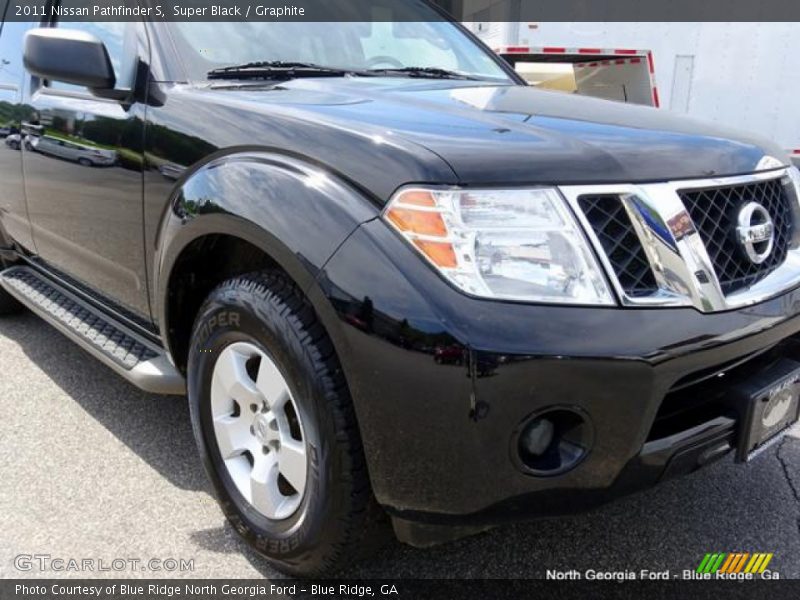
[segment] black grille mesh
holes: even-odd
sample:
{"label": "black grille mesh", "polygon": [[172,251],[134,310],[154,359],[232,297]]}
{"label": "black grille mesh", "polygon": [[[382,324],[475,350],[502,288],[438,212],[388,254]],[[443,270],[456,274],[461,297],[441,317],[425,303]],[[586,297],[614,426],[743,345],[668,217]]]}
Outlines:
{"label": "black grille mesh", "polygon": [[[732,186],[709,188],[698,190],[680,190],[678,193],[691,217],[698,232],[706,247],[716,272],[723,293],[727,295],[751,286],[767,276],[785,261],[793,235],[793,216],[789,198],[780,179]],[[742,206],[749,202],[756,202],[762,205],[772,217],[775,227],[775,243],[771,254],[763,264],[755,264],[746,256],[735,237],[738,213]]]}
{"label": "black grille mesh", "polygon": [[619,196],[615,195],[585,195],[578,198],[579,204],[606,254],[625,293],[631,297],[641,297],[655,294],[658,290],[657,284],[644,250]]}

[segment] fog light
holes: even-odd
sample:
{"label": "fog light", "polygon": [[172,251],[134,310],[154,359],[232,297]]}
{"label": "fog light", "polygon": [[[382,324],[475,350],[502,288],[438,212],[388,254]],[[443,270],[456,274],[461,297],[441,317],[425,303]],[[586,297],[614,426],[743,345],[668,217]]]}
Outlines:
{"label": "fog light", "polygon": [[587,415],[575,408],[551,408],[531,416],[524,420],[512,437],[512,459],[524,471],[537,476],[553,476],[563,474],[573,469],[588,455],[593,443],[593,431]]}

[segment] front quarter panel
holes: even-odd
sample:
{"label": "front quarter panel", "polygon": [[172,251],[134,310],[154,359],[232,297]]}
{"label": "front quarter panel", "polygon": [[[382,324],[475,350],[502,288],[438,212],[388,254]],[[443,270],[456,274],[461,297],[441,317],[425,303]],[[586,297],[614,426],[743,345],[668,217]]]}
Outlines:
{"label": "front quarter panel", "polygon": [[312,285],[319,270],[338,247],[359,225],[377,215],[377,209],[362,193],[321,169],[296,158],[265,152],[251,151],[220,156],[208,162],[179,184],[161,219],[155,246],[154,297],[158,300],[155,312],[163,330],[167,331],[166,301],[170,275],[182,251],[195,240],[207,235],[229,235],[246,241],[259,248],[275,261],[305,290]]}

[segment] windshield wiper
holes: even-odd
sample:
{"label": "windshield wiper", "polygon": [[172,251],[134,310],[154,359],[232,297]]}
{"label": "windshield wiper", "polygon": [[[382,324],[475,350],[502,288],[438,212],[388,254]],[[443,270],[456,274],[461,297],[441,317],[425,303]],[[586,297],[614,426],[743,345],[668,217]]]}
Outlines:
{"label": "windshield wiper", "polygon": [[374,77],[383,75],[438,79],[478,80],[478,78],[466,74],[435,67],[406,67],[373,69],[363,70],[339,68],[301,62],[267,61],[259,61],[214,69],[208,72],[206,77],[210,80],[231,79],[291,79],[299,77],[343,77],[348,75]]}
{"label": "windshield wiper", "polygon": [[206,77],[210,80],[231,79],[291,79],[301,77],[342,77],[353,73],[352,71],[310,63],[275,61],[259,61],[214,69],[208,72]]}
{"label": "windshield wiper", "polygon": [[371,69],[367,72],[371,74],[404,75],[410,77],[441,79],[478,80],[478,78],[462,73],[435,67],[405,67],[401,68],[391,68]]}

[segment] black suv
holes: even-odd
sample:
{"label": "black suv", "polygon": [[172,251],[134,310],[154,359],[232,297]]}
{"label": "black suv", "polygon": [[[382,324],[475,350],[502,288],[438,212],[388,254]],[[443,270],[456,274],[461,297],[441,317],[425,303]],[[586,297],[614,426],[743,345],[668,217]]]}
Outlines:
{"label": "black suv", "polygon": [[[332,572],[382,538],[390,523],[400,540],[422,546],[487,528],[503,521],[579,510],[697,468],[731,452],[744,462],[774,442],[798,417],[800,266],[797,223],[799,175],[784,153],[768,141],[656,110],[533,89],[459,25],[417,0],[407,1],[416,18],[375,23],[23,23],[6,21],[0,34],[0,121],[20,130],[21,149],[0,145],[1,313],[27,306],[129,381],[151,393],[188,394],[197,444],[223,510],[242,537],[281,568],[300,575]],[[58,154],[59,140],[99,159],[83,161]]]}

